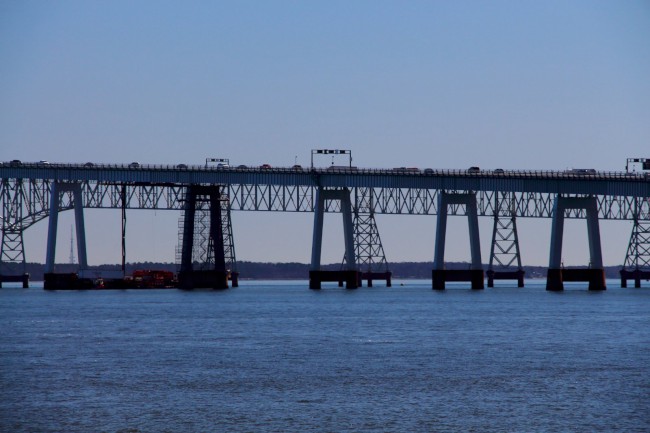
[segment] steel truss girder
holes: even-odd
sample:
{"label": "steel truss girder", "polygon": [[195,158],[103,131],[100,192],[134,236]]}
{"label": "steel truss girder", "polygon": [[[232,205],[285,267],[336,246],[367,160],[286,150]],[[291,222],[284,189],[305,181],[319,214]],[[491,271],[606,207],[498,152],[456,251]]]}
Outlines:
{"label": "steel truss girder", "polygon": [[[105,183],[84,180],[81,184],[84,208],[121,208],[122,185],[126,185],[126,209],[182,210],[186,185],[169,184]],[[46,217],[49,211],[50,180],[36,179],[2,179],[0,195],[3,210],[2,225],[4,232],[17,232],[25,229]],[[265,211],[314,212],[315,188],[310,186],[291,186],[260,184],[229,184],[231,211]],[[436,215],[438,190],[415,188],[366,188],[370,193],[374,214]],[[532,192],[512,192],[514,215],[519,218],[551,218],[555,194]],[[629,196],[597,196],[598,219],[623,220],[634,220],[636,198]],[[476,191],[478,216],[495,216],[494,197],[501,191]],[[567,209],[565,218],[586,218],[585,209]],[[59,210],[72,209],[72,198],[70,194],[63,194]],[[331,212],[340,212],[340,202],[327,200],[324,211]],[[449,215],[464,215],[464,205],[455,205],[448,208]],[[353,194],[358,195],[362,187],[350,188]],[[650,218],[642,215],[638,218],[643,221]]]}

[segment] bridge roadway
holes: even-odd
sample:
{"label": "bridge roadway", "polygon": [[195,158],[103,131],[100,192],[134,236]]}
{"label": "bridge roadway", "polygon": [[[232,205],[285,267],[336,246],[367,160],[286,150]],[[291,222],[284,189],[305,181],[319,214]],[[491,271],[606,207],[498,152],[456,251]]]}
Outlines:
{"label": "bridge roadway", "polygon": [[[82,208],[184,209],[188,187],[192,185],[218,185],[229,198],[229,209],[236,211],[340,212],[342,200],[338,198],[323,201],[322,209],[318,209],[318,194],[323,191],[344,189],[349,192],[352,210],[373,214],[403,214],[440,215],[441,200],[448,195],[473,194],[470,202],[453,199],[444,205],[444,214],[468,215],[471,203],[476,203],[476,216],[553,218],[560,199],[591,198],[594,202],[598,219],[634,220],[636,224],[649,220],[650,182],[649,173],[599,172],[592,170],[447,170],[420,168],[373,169],[349,167],[305,168],[298,166],[288,168],[252,167],[224,167],[188,165],[94,164],[25,163],[14,161],[0,164],[2,218],[3,230],[3,261],[14,261],[24,257],[22,231],[50,214],[52,185],[79,185]],[[564,218],[588,218],[588,205],[567,205],[562,206]],[[58,207],[59,211],[74,208],[73,190],[63,188]]]}

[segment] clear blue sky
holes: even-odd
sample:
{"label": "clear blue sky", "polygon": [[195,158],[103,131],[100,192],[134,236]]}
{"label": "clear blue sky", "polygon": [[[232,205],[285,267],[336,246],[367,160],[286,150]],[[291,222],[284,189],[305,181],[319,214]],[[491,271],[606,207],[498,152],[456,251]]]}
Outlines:
{"label": "clear blue sky", "polygon": [[[204,1],[0,1],[0,158],[70,162],[201,163],[207,157],[229,157],[233,163],[277,165],[308,164],[311,148],[351,148],[355,165],[363,167],[415,166],[441,168],[464,168],[470,166],[536,169],[594,168],[604,170],[623,170],[626,157],[650,156],[650,2],[646,1]],[[234,213],[235,236],[239,260],[309,261],[312,215]],[[173,260],[176,240],[176,212],[134,212],[130,214],[128,260]],[[432,260],[435,222],[433,217],[378,217],[389,260]],[[110,211],[87,211],[90,262],[119,261],[119,215]],[[524,261],[528,264],[547,264],[550,220],[520,221]],[[602,222],[605,263],[621,263],[630,231],[629,223]],[[586,229],[582,221],[569,224],[565,263],[586,264]],[[446,256],[451,260],[469,260],[465,221],[453,222]],[[27,231],[28,260],[44,259],[46,222]],[[343,247],[337,218],[326,219],[326,231],[336,238],[326,244],[325,261],[341,261]],[[62,230],[58,261],[66,262],[69,251],[69,230]],[[482,221],[483,259],[488,259],[491,222]]]}

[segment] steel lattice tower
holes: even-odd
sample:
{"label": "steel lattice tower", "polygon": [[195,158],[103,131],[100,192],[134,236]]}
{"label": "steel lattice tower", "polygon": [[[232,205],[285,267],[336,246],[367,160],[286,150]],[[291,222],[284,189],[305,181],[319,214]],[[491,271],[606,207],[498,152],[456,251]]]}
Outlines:
{"label": "steel lattice tower", "polygon": [[496,203],[489,266],[489,270],[493,270],[495,263],[499,267],[505,270],[514,267],[515,261],[517,270],[522,270],[515,214],[513,208],[513,201],[508,193],[500,193],[495,199]]}
{"label": "steel lattice tower", "polygon": [[[354,214],[353,221],[354,244],[356,258],[359,269],[363,274],[380,273],[388,273],[388,265],[374,215],[372,199],[372,189],[368,188],[359,188],[355,198],[353,213]],[[345,254],[343,261],[346,261]]]}
{"label": "steel lattice tower", "polygon": [[634,216],[632,231],[623,267],[624,269],[633,270],[650,270],[650,222],[648,219],[650,216],[650,203],[649,199],[637,199],[635,205],[637,209]]}
{"label": "steel lattice tower", "polygon": [[23,233],[24,229],[23,224],[23,200],[25,192],[23,182],[12,182],[7,179],[3,179],[2,191],[3,195],[2,218],[3,222],[2,233],[2,242],[0,248],[0,275],[23,273],[26,271],[26,261],[24,251]]}
{"label": "steel lattice tower", "polygon": [[[499,193],[497,192],[494,197],[494,219],[493,232],[488,270],[486,274],[488,278],[488,287],[494,287],[494,279],[517,279],[519,288],[524,286],[524,272],[522,267],[516,222],[516,216],[514,195],[506,192]],[[493,269],[496,262],[497,270]]]}

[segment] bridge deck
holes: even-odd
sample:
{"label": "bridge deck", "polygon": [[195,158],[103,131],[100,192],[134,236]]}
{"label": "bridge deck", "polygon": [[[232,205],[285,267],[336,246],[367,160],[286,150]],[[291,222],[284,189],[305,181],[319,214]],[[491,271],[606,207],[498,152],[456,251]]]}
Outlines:
{"label": "bridge deck", "polygon": [[199,166],[169,165],[74,164],[17,163],[5,162],[0,165],[0,179],[38,179],[64,181],[78,181],[144,183],[152,185],[218,184],[251,184],[338,187],[410,188],[446,190],[499,191],[608,195],[650,197],[650,176],[646,173],[604,172],[584,170],[551,171],[547,170],[452,170],[421,168],[395,168],[391,169],[351,168],[294,168],[228,167],[223,168]]}

